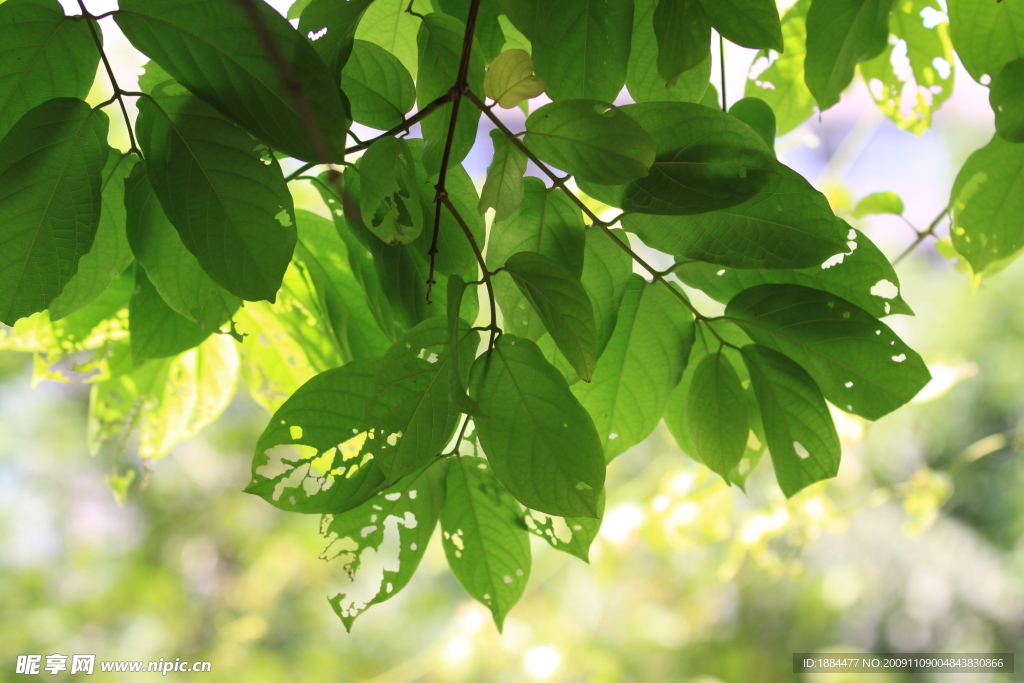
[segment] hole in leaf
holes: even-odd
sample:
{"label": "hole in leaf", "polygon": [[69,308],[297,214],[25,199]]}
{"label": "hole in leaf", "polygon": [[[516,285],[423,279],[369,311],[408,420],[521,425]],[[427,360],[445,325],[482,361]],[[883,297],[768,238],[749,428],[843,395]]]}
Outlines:
{"label": "hole in leaf", "polygon": [[794,440],[793,447],[795,452],[801,459],[805,459],[809,458],[810,454],[808,450],[800,443]]}

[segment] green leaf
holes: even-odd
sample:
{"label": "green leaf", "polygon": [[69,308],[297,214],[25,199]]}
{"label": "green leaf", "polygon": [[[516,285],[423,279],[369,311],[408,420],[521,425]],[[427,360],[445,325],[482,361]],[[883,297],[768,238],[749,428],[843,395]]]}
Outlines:
{"label": "green leaf", "polygon": [[852,215],[857,218],[861,218],[868,215],[887,214],[902,215],[904,211],[904,204],[899,195],[891,191],[884,191],[871,194],[866,196],[860,200],[852,211]]}
{"label": "green leaf", "polygon": [[763,346],[751,345],[743,348],[742,352],[760,408],[766,438],[778,482],[785,495],[790,498],[805,487],[838,474],[841,452],[839,438],[821,391],[807,372],[791,359]]}
{"label": "green leaf", "polygon": [[653,27],[658,46],[657,68],[660,76],[668,86],[674,85],[681,74],[694,68],[710,58],[711,22],[699,0],[659,0],[653,12]]}
{"label": "green leaf", "polygon": [[[184,4],[176,0],[123,0],[114,16],[118,25],[134,46],[156,62],[180,83],[221,113],[273,148],[305,161],[321,161],[319,151],[307,133],[299,105],[283,83],[278,70],[241,4],[232,0],[196,0]],[[291,75],[297,83],[335,161],[343,156],[350,120],[338,84],[338,77],[333,76],[310,42],[290,26],[286,19],[265,3],[256,3],[269,33],[273,37]]]}
{"label": "green leaf", "polygon": [[[382,491],[359,507],[343,514],[326,515],[320,530],[332,543],[321,556],[328,560],[341,558],[345,574],[354,582],[365,552],[369,557],[382,555],[383,567],[376,593],[371,596],[365,594],[361,587],[351,595],[339,593],[328,599],[349,632],[357,617],[373,605],[387,601],[408,584],[424,555],[445,502],[446,463],[433,463],[424,469],[405,478],[394,486]],[[397,546],[397,558],[391,549]]]}
{"label": "green leaf", "polygon": [[692,103],[651,102],[624,107],[624,111],[651,135],[657,146],[657,155],[649,175],[636,180],[625,188],[621,204],[623,209],[640,213],[686,215],[730,207],[749,199],[779,173],[773,152],[749,126],[729,114]]}
{"label": "green leaf", "polygon": [[683,72],[671,85],[658,74],[659,45],[654,28],[653,14],[658,0],[634,0],[634,15],[630,53],[626,76],[626,85],[630,95],[635,102],[668,101],[699,102],[708,86],[711,72],[711,59],[710,54],[694,68]]}
{"label": "green leaf", "polygon": [[743,290],[763,284],[795,284],[830,292],[860,307],[879,318],[892,314],[913,315],[913,311],[901,296],[899,279],[893,267],[882,252],[863,234],[842,223],[848,230],[850,251],[830,258],[820,266],[798,269],[734,269],[699,261],[686,261],[678,264],[674,272],[685,284],[703,291],[716,301],[727,303]]}
{"label": "green leaf", "polygon": [[245,491],[259,496],[274,506],[286,511],[311,514],[343,512],[357,507],[374,496],[386,486],[382,470],[374,460],[373,442],[367,439],[370,423],[366,415],[366,403],[379,362],[375,359],[355,361],[312,377],[298,388],[273,415],[257,442],[252,464],[252,478]]}
{"label": "green leaf", "polygon": [[602,442],[606,459],[611,460],[645,439],[654,429],[664,414],[669,396],[680,380],[694,341],[693,318],[689,311],[663,284],[645,282],[639,275],[633,274],[621,302],[614,332],[601,357],[591,384],[575,384],[573,392],[593,418]]}
{"label": "green leaf", "polygon": [[525,101],[539,96],[544,92],[545,84],[543,80],[534,74],[534,64],[529,52],[522,49],[511,49],[501,53],[496,57],[487,70],[484,81],[484,92],[487,97],[492,99],[502,108],[509,109],[517,106]]}
{"label": "green leaf", "polygon": [[[483,50],[484,56],[487,61],[493,60],[501,53],[506,40],[498,18],[501,8],[498,0],[482,0],[479,4],[474,35]],[[456,18],[464,23],[467,21],[472,0],[434,0],[436,6],[439,6],[441,11]]]}
{"label": "green leaf", "polygon": [[0,142],[0,223],[3,227],[2,249],[0,253],[0,321],[12,326],[16,320],[49,307],[76,273],[80,259],[91,249],[100,222],[102,174],[108,155],[107,135],[108,119],[102,111],[94,110],[80,99],[58,98],[49,100],[29,110]]}
{"label": "green leaf", "polygon": [[57,0],[7,0],[0,8],[0,140],[4,137],[25,113],[50,99],[65,97],[84,99],[88,94],[96,74],[99,57],[89,27],[81,17],[66,17]]}
{"label": "green leaf", "polygon": [[726,316],[740,325],[755,342],[778,350],[804,367],[821,388],[825,398],[840,408],[871,420],[878,419],[913,399],[931,378],[924,361],[887,326],[862,309],[829,293],[796,285],[778,285],[768,284],[745,290],[731,300],[726,310]]}
{"label": "green leaf", "polygon": [[[460,316],[461,305],[466,288],[466,282],[456,274],[448,277],[447,306],[448,344],[451,354],[460,357],[459,348],[465,325]],[[459,363],[448,363],[448,388],[449,398],[461,412],[471,415],[477,416],[481,415],[479,408],[473,399],[468,397],[462,375],[462,369]]]}
{"label": "green leaf", "polygon": [[421,24],[418,18],[406,12],[410,0],[374,0],[365,13],[357,28],[355,36],[357,40],[363,40],[376,44],[400,60],[410,74],[418,73],[418,62],[417,33]]}
{"label": "green leaf", "polygon": [[599,533],[604,512],[606,495],[602,494],[598,501],[598,518],[565,518],[552,516],[532,510],[528,510],[524,519],[526,526],[531,533],[543,539],[553,548],[570,554],[588,563],[590,547]]}
{"label": "green leaf", "polygon": [[561,264],[536,252],[524,251],[515,254],[506,260],[504,267],[537,313],[561,352],[583,380],[589,382],[598,361],[597,337],[592,304],[577,275]]}
{"label": "green leaf", "polygon": [[541,40],[544,29],[548,21],[548,17],[554,5],[547,0],[498,0],[501,9],[512,25],[522,33],[530,41],[535,44]]}
{"label": "green leaf", "polygon": [[307,355],[304,347],[292,334],[292,328],[286,323],[287,316],[282,302],[274,306],[264,302],[251,303],[237,312],[235,318],[239,331],[245,334],[239,349],[242,376],[253,400],[272,415],[305,382],[317,374],[320,368],[314,367]]}
{"label": "green leaf", "polygon": [[109,149],[104,169],[101,193],[102,205],[99,224],[93,244],[88,253],[79,260],[78,270],[55,300],[49,305],[50,321],[57,321],[87,306],[94,301],[107,289],[111,282],[129,266],[133,257],[125,235],[124,181],[136,163],[134,158]]}
{"label": "green leaf", "polygon": [[535,35],[523,30],[533,43],[533,56],[538,74],[546,83],[548,95],[555,101],[585,99],[613,102],[625,84],[633,17],[633,0],[620,0],[614,3],[603,0],[561,0],[547,9],[547,16],[535,26]]}
{"label": "green leaf", "polygon": [[811,3],[806,22],[807,38],[806,42],[805,81],[823,112],[838,103],[842,92],[851,83],[857,64],[876,57],[886,49],[889,33],[889,14],[895,0],[832,0],[825,2],[818,0]]}
{"label": "green leaf", "polygon": [[1017,143],[1024,142],[1024,57],[1006,65],[992,81],[990,92],[990,102],[995,115],[995,123],[998,134],[1007,141]]}
{"label": "green leaf", "polygon": [[527,132],[524,141],[529,150],[542,160],[584,180],[603,185],[620,185],[646,176],[655,158],[656,144],[649,134],[620,108],[594,99],[553,102],[532,113],[526,121]]}
{"label": "green leaf", "polygon": [[696,369],[690,385],[686,411],[687,429],[696,454],[704,464],[727,480],[730,472],[737,467],[745,452],[750,426],[747,410],[748,404],[739,378],[729,362],[720,350],[713,355],[707,356]]}
{"label": "green leaf", "polygon": [[383,137],[372,144],[359,161],[361,180],[360,210],[368,228],[388,245],[406,244],[418,237],[423,228],[424,216],[416,188],[416,177],[415,164],[408,142],[391,137]]}
{"label": "green leaf", "polygon": [[123,185],[127,240],[136,259],[145,269],[149,280],[172,310],[198,324],[201,329],[211,330],[216,329],[229,320],[242,302],[218,285],[204,272],[196,259],[186,248],[165,214],[152,190],[144,164],[138,164]]}
{"label": "green leaf", "polygon": [[129,323],[132,358],[135,365],[140,365],[147,360],[175,356],[202,343],[216,328],[201,328],[193,321],[177,313],[166,304],[143,270],[139,267],[136,271],[136,288],[129,302]]}
{"label": "green leaf", "polygon": [[994,262],[1014,254],[1024,243],[1024,232],[1020,218],[1024,213],[1024,146],[1007,142],[997,134],[987,145],[971,155],[958,174],[953,186],[950,200],[953,222],[951,237],[956,250],[967,259],[975,273],[979,273]]}
{"label": "green leaf", "polygon": [[726,39],[735,44],[748,48],[773,49],[779,52],[784,51],[784,43],[778,9],[774,0],[700,0],[712,26]]}
{"label": "green leaf", "polygon": [[[423,18],[417,38],[420,65],[416,84],[417,104],[421,108],[448,92],[457,82],[466,26],[462,22],[446,14],[432,13]],[[448,103],[421,123],[424,142],[423,163],[428,175],[436,175],[439,171],[449,129],[454,104]],[[451,149],[451,163],[459,163],[467,156],[475,141],[480,111],[473,106],[460,107]],[[467,77],[469,88],[476,93],[483,93],[484,64],[477,44],[471,52]]]}
{"label": "green leaf", "polygon": [[274,301],[297,240],[292,200],[278,164],[267,149],[258,146],[242,131],[220,117],[210,108],[172,83],[156,88],[156,102],[140,97],[137,135],[145,154],[149,179],[163,209],[186,247],[215,282],[241,299]]}
{"label": "green leaf", "polygon": [[504,221],[520,207],[525,191],[524,177],[528,160],[525,154],[500,131],[495,128],[490,134],[494,150],[493,158],[487,170],[487,176],[481,192],[478,211],[482,216],[488,208],[495,208],[494,221]]}
{"label": "green leaf", "polygon": [[826,198],[798,174],[779,163],[775,168],[782,173],[756,194],[737,206],[692,216],[661,216],[630,214],[621,219],[624,228],[639,235],[648,246],[678,256],[739,268],[789,269],[817,266],[833,255],[846,250],[845,236],[834,216]]}
{"label": "green leaf", "polygon": [[501,336],[493,348],[478,358],[473,366],[470,384],[472,396],[488,418],[475,422],[480,442],[497,477],[519,501],[528,507],[549,514],[567,517],[598,517],[598,498],[604,488],[605,468],[600,439],[589,414],[572,394],[563,376],[546,360],[536,345],[528,340],[506,333]]}
{"label": "green leaf", "polygon": [[424,321],[399,338],[381,360],[370,394],[367,412],[374,426],[375,456],[388,481],[395,482],[439,456],[454,434],[461,414],[459,407],[449,396],[449,363],[460,362],[460,374],[469,371],[479,341],[477,332],[470,332],[463,322],[460,331],[462,336],[456,357],[449,345],[448,324],[446,318],[438,317]]}
{"label": "green leaf", "polygon": [[342,70],[341,85],[350,102],[353,121],[380,130],[388,130],[402,123],[405,113],[410,111],[415,102],[415,87],[412,77],[399,59],[376,44],[361,40],[355,40],[350,57]]}
{"label": "green leaf", "polygon": [[353,49],[353,44],[357,26],[373,0],[348,0],[344,2],[337,2],[333,0],[312,0],[302,12],[298,26],[298,32],[308,38],[327,66],[335,84],[337,83]]}
{"label": "green leaf", "polygon": [[948,0],[950,36],[958,57],[972,77],[980,83],[986,75],[994,78],[1006,64],[1024,57],[1024,42],[1021,28],[1024,24],[1024,6],[1019,2],[977,2],[973,0]]}
{"label": "green leaf", "polygon": [[[562,191],[548,188],[537,178],[529,177],[524,180],[525,191],[523,200],[518,210],[507,220],[492,226],[485,262],[491,271],[502,267],[509,257],[521,251],[533,251],[548,257],[569,269],[574,274],[581,274],[583,269],[586,229],[580,211]],[[494,279],[495,295],[504,317],[504,325],[507,330],[535,341],[545,333],[545,329],[533,308],[508,274],[500,272]]]}
{"label": "green leaf", "polygon": [[519,505],[495,476],[487,460],[478,457],[459,456],[452,462],[448,473],[446,503],[441,515],[441,526],[445,553],[453,574],[472,597],[490,609],[496,625],[500,633],[507,614],[520,599],[528,582],[531,568],[531,555],[529,537]]}
{"label": "green leaf", "polygon": [[585,255],[582,273],[580,279],[590,299],[593,308],[597,332],[598,354],[603,353],[614,331],[623,296],[632,274],[632,259],[627,252],[615,244],[614,239],[628,245],[628,239],[624,231],[617,229],[612,231],[614,238],[610,237],[599,230],[587,230],[585,241]]}
{"label": "green leaf", "polygon": [[771,108],[765,101],[755,97],[746,97],[735,102],[729,110],[730,114],[750,126],[764,141],[769,148],[774,151],[777,128],[775,114]]}
{"label": "green leaf", "polygon": [[758,52],[751,67],[745,89],[746,96],[760,98],[769,104],[775,113],[777,125],[777,135],[781,136],[793,130],[811,116],[815,108],[815,100],[805,82],[806,30],[806,19],[811,0],[798,0],[786,13],[782,20],[782,32],[785,51],[781,54],[771,50],[762,50]]}
{"label": "green leaf", "polygon": [[937,0],[911,0],[894,4],[890,22],[891,37],[884,53],[860,65],[861,73],[880,109],[899,127],[919,135],[930,127],[933,113],[953,93],[955,74],[953,49],[948,34],[948,21],[934,23],[933,17],[942,15],[942,9]]}

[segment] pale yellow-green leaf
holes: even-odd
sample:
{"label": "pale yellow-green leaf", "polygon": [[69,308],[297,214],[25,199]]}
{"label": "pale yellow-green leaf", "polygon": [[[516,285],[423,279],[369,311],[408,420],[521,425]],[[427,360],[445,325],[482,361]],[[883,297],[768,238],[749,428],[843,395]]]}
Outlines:
{"label": "pale yellow-green leaf", "polygon": [[485,95],[497,102],[500,107],[507,109],[512,108],[529,99],[535,98],[544,92],[545,86],[544,81],[534,74],[534,65],[530,54],[521,49],[511,49],[503,52],[494,59],[486,73],[484,81]]}
{"label": "pale yellow-green leaf", "polygon": [[241,346],[242,375],[253,399],[270,413],[274,413],[295,390],[318,372],[310,362],[301,344],[290,335],[286,326],[279,321],[272,306],[260,302],[247,304],[236,316],[239,331],[246,334]]}

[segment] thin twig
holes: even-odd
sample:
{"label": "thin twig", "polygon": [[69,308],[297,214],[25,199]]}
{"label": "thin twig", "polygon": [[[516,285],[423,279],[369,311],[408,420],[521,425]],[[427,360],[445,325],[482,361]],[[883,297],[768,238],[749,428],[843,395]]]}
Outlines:
{"label": "thin twig", "polygon": [[893,262],[893,265],[899,264],[903,260],[930,236],[935,236],[935,232],[942,219],[949,213],[950,208],[946,207],[932,222],[926,230],[918,232],[917,236],[913,243],[906,248]]}
{"label": "thin twig", "polygon": [[721,91],[722,107],[723,111],[727,111],[726,82],[725,55],[724,38],[720,33],[720,61],[721,83]]}
{"label": "thin twig", "polygon": [[130,143],[130,152],[135,152],[141,159],[142,155],[136,141],[128,112],[122,96],[126,93],[119,86],[114,75],[112,68],[103,48],[102,42],[94,24],[97,19],[88,12],[83,0],[78,0],[78,3],[100,55],[101,60],[103,64],[114,93],[113,98],[117,98],[125,121]]}
{"label": "thin twig", "polygon": [[446,193],[441,200],[451,213],[462,230],[473,251],[481,270],[481,279],[486,289],[489,301],[491,322],[489,326],[490,334],[488,349],[493,348],[496,333],[500,329],[497,324],[497,310],[492,278],[494,274],[488,270],[484,257],[480,248],[468,225],[457,209],[452,203]]}

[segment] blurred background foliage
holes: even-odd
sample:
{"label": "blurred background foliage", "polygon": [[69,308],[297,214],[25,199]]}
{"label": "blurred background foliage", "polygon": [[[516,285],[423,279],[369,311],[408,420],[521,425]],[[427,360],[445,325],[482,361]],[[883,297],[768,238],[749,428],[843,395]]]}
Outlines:
{"label": "blurred background foliage", "polygon": [[[362,683],[564,681],[595,683],[752,683],[794,680],[791,653],[807,651],[1011,651],[1024,641],[1024,423],[1024,260],[981,283],[942,256],[941,244],[924,244],[900,266],[903,294],[918,316],[890,321],[925,358],[935,378],[914,403],[874,424],[836,412],[844,449],[840,476],[785,501],[765,460],[753,471],[744,494],[686,458],[664,428],[610,466],[608,510],[588,566],[534,539],[535,565],[530,587],[499,636],[484,608],[469,599],[448,572],[440,543],[433,542],[416,577],[402,595],[369,611],[347,635],[325,600],[349,583],[339,566],[316,559],[324,544],[316,518],[285,514],[241,492],[248,479],[252,448],[268,416],[243,390],[220,419],[156,463],[140,460],[136,441],[90,458],[86,444],[87,385],[44,381],[32,390],[33,358],[9,351],[0,352],[0,665],[0,681],[12,677],[17,654],[96,654],[100,660],[211,660],[210,681],[322,681]],[[956,168],[992,134],[986,91],[965,77],[926,133],[917,138],[884,119],[861,84],[820,121],[815,117],[778,142],[781,158],[824,189],[837,210],[848,210],[867,193],[895,189],[907,205],[906,218],[923,228],[945,204]],[[894,258],[914,236],[894,215],[850,220]],[[807,674],[806,682],[934,680],[924,676]],[[738,92],[753,54],[729,47],[727,76]],[[934,677],[943,681],[1024,680],[1020,674]],[[314,192],[299,188],[297,202],[320,212]],[[379,572],[388,558],[363,557],[364,573]],[[479,183],[489,158],[465,162]]]}

